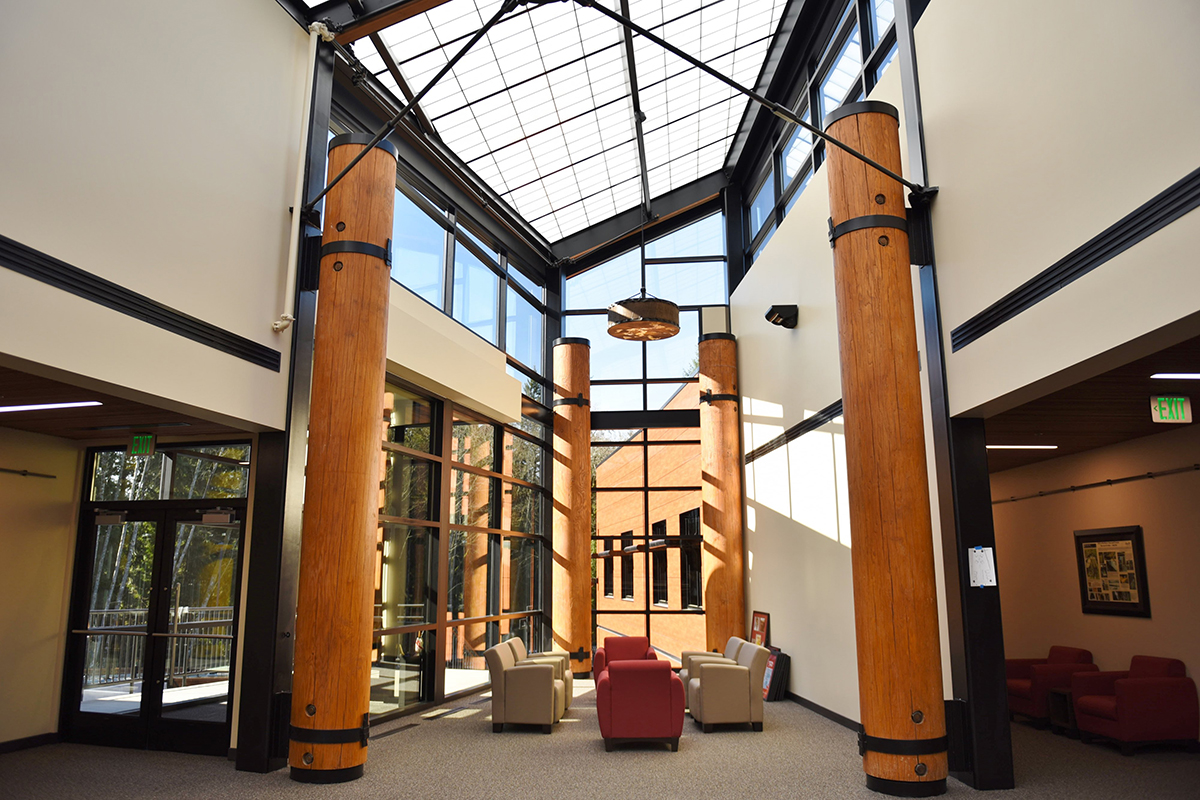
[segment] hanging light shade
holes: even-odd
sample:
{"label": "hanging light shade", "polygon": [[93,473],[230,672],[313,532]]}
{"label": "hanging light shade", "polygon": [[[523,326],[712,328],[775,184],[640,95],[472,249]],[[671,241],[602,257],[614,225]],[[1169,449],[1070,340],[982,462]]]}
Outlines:
{"label": "hanging light shade", "polygon": [[639,294],[611,305],[608,309],[608,333],[615,338],[634,341],[653,341],[669,338],[679,333],[679,308],[675,303],[650,296],[643,289]]}

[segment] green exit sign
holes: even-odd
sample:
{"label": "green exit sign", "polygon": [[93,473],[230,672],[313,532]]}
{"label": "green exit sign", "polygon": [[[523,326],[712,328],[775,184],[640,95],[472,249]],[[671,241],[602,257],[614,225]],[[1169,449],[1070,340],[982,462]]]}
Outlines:
{"label": "green exit sign", "polygon": [[1189,423],[1193,421],[1191,407],[1189,398],[1176,396],[1151,396],[1150,401],[1152,420],[1157,423]]}
{"label": "green exit sign", "polygon": [[132,456],[146,456],[153,455],[155,451],[155,435],[147,433],[145,434],[134,434],[130,443],[128,453]]}

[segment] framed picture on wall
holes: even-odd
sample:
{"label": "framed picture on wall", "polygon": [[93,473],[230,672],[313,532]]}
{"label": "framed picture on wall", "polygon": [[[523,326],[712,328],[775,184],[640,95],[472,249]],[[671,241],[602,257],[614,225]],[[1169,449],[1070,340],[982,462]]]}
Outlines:
{"label": "framed picture on wall", "polygon": [[769,613],[754,611],[752,614],[752,624],[750,634],[750,641],[760,646],[767,646],[769,639]]}
{"label": "framed picture on wall", "polygon": [[1143,534],[1140,526],[1122,527],[1074,531],[1083,613],[1128,616],[1151,617],[1146,573]]}

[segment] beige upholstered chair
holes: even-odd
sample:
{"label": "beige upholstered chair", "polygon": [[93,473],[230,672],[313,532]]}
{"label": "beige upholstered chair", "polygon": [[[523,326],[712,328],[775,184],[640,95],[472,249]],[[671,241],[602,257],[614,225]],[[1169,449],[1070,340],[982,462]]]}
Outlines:
{"label": "beige upholstered chair", "polygon": [[766,648],[745,641],[740,648],[735,664],[707,661],[696,663],[689,681],[688,694],[691,714],[696,721],[701,724],[705,733],[711,732],[714,724],[749,722],[755,731],[761,731],[763,720],[763,683],[769,652]]}
{"label": "beige upholstered chair", "polygon": [[513,637],[505,641],[512,649],[517,663],[546,663],[555,666],[555,678],[564,682],[566,702],[566,708],[570,708],[573,697],[573,674],[570,667],[570,655],[564,652],[555,652],[530,654],[523,640],[518,637]]}
{"label": "beige upholstered chair", "polygon": [[735,636],[728,639],[723,656],[714,652],[702,651],[684,651],[681,656],[681,668],[679,675],[685,690],[685,703],[690,678],[695,676],[695,670],[701,660],[735,664],[739,650],[746,641]]}
{"label": "beige upholstered chair", "polygon": [[554,677],[555,665],[547,663],[517,663],[511,646],[506,641],[485,651],[485,656],[492,682],[492,719],[494,732],[501,732],[505,723],[540,725],[545,733],[550,733],[554,724],[560,720],[566,708],[566,694],[564,682]]}

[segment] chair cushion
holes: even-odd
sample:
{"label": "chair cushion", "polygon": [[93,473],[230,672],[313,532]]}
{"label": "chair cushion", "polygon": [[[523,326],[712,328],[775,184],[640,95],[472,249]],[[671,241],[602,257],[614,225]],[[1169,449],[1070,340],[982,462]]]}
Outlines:
{"label": "chair cushion", "polygon": [[1009,679],[1006,681],[1008,694],[1027,699],[1032,699],[1032,679]]}
{"label": "chair cushion", "polygon": [[1128,678],[1149,678],[1186,677],[1186,669],[1184,663],[1177,659],[1148,656],[1134,655],[1131,660]]}
{"label": "chair cushion", "polygon": [[1050,649],[1047,663],[1055,664],[1058,663],[1081,663],[1086,664],[1093,663],[1093,657],[1090,651],[1078,648],[1059,646],[1052,646]]}
{"label": "chair cushion", "polygon": [[1118,721],[1117,710],[1117,699],[1115,695],[1089,695],[1073,699],[1076,714],[1084,714],[1111,720]]}
{"label": "chair cushion", "polygon": [[639,660],[644,659],[649,648],[649,641],[647,637],[606,637],[604,641],[604,648],[608,663],[623,660]]}

